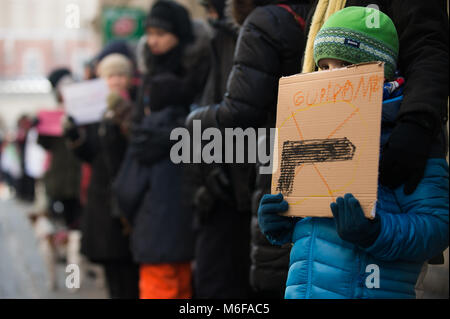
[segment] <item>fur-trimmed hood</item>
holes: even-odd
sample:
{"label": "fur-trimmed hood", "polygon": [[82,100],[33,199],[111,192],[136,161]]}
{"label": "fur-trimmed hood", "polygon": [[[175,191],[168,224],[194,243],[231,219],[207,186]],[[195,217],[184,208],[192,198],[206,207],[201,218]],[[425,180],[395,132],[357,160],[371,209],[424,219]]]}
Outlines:
{"label": "fur-trimmed hood", "polygon": [[[183,53],[183,66],[188,70],[192,69],[192,68],[197,62],[200,59],[206,55],[210,48],[210,42],[213,34],[210,26],[206,23],[200,20],[193,20],[192,22],[193,30],[195,38],[193,42],[186,46]],[[145,57],[146,35],[143,35],[138,42],[136,49],[137,66],[140,73],[145,74],[149,72],[149,67]]]}

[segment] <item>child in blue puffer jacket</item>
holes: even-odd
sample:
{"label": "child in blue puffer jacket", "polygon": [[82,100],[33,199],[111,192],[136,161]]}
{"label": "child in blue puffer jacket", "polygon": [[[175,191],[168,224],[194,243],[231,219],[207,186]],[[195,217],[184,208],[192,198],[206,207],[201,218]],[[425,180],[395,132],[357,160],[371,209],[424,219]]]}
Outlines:
{"label": "child in blue puffer jacket", "polygon": [[[404,185],[392,190],[379,184],[375,218],[367,220],[357,199],[351,194],[339,197],[330,206],[334,218],[295,218],[278,215],[288,210],[288,204],[281,194],[262,196],[258,213],[258,220],[261,230],[272,244],[279,245],[293,243],[290,258],[290,266],[286,284],[285,299],[333,298],[415,298],[415,285],[424,262],[448,248],[449,181],[448,176],[448,165],[445,159],[445,146],[441,140],[436,139],[429,157],[423,177],[413,193],[405,189]],[[376,60],[385,62],[385,84],[383,98],[381,140],[381,152],[388,139],[401,103],[403,78],[395,77],[398,48],[398,39],[393,21],[380,11],[380,28],[369,29],[366,25],[366,17],[376,11],[362,7],[349,7],[337,12],[328,19],[317,34],[314,45],[314,59],[320,69],[332,69],[351,64]]]}

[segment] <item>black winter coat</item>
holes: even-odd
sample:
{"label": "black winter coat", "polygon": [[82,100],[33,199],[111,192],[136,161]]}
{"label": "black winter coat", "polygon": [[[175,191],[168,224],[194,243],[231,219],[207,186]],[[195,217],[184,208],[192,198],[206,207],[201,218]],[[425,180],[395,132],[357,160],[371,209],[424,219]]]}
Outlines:
{"label": "black winter coat", "polygon": [[[275,127],[278,90],[278,82],[281,77],[295,74],[301,72],[301,58],[303,54],[306,41],[304,31],[292,14],[285,9],[272,4],[257,7],[253,9],[235,7],[235,12],[251,11],[241,27],[235,52],[234,63],[227,85],[227,91],[221,103],[209,107],[209,111],[200,115],[202,122],[202,127],[217,125],[221,128]],[[252,225],[251,260],[252,265],[250,273],[251,285],[256,292],[269,296],[282,298],[289,264],[289,248],[282,248],[271,245],[260,232],[257,222],[256,209],[253,209]],[[252,184],[252,175],[248,167],[243,167],[243,172],[232,177],[234,186],[238,188],[242,201],[248,201],[250,209],[251,196],[254,191]],[[304,1],[284,1],[301,17],[306,18],[309,8]],[[240,1],[251,5],[266,4],[271,1]],[[259,194],[270,192],[270,187],[262,186],[255,191]],[[270,185],[271,176],[267,176]]]}
{"label": "black winter coat", "polygon": [[[231,192],[231,188],[212,191],[211,176],[220,169],[224,174],[229,176],[234,167],[226,164],[210,163],[192,164],[188,166],[191,179],[189,183],[194,193],[193,199],[196,212],[196,219],[197,233],[195,251],[195,257],[194,290],[196,298],[219,298],[223,299],[238,298],[248,298],[250,291],[249,278],[250,256],[250,210],[241,211],[237,208]],[[207,105],[220,102],[225,94],[228,77],[233,65],[233,59],[238,32],[238,28],[230,21],[225,8],[225,18],[210,23],[214,30],[214,36],[211,41],[212,53],[212,65],[200,104]],[[207,202],[194,199],[201,193],[208,198]],[[230,237],[230,229],[234,231]],[[227,196],[223,195],[228,192]]]}
{"label": "black winter coat", "polygon": [[[185,105],[198,104],[200,100],[209,73],[211,58],[210,40],[211,36],[209,28],[202,22],[194,19],[192,22],[194,37],[194,41],[184,46],[179,46],[166,55],[166,58],[160,59],[152,55],[147,45],[146,36],[142,37],[137,46],[137,54],[138,68],[142,75],[142,84],[139,89],[136,112],[134,119],[137,123],[144,117],[145,109],[150,109],[153,105],[161,109],[167,105]],[[179,78],[175,82],[173,77],[166,75],[173,75]],[[149,92],[153,89],[153,93]]]}
{"label": "black winter coat", "polygon": [[120,208],[132,225],[131,244],[134,260],[139,263],[147,264],[162,263],[187,262],[193,259],[194,245],[193,215],[186,199],[186,185],[184,179],[184,167],[180,164],[174,164],[169,157],[172,143],[168,138],[173,128],[182,127],[191,104],[198,102],[209,72],[210,63],[210,35],[203,22],[193,21],[194,41],[186,45],[176,47],[162,56],[152,55],[143,36],[138,46],[138,64],[144,78],[140,89],[136,114],[133,119],[135,131],[131,136],[131,144],[128,151],[129,161],[143,173],[139,176],[145,178],[143,195],[135,195],[120,191],[120,187],[128,187],[128,185],[117,185],[116,192]]}
{"label": "black winter coat", "polygon": [[[147,180],[142,198],[123,198],[119,186],[117,190],[119,205],[132,226],[131,245],[134,259],[137,263],[146,264],[184,262],[193,260],[194,237],[192,212],[183,199],[183,178],[184,174],[182,165],[173,163],[169,157],[170,147],[161,147],[161,139],[156,145],[148,147],[148,152],[158,152],[152,163],[138,164],[142,174]],[[170,131],[174,128],[182,126],[188,111],[185,106],[175,107],[168,106],[159,111],[154,111],[143,119],[140,128],[151,130],[155,132]],[[129,202],[136,203],[138,208],[134,211],[135,205],[129,206]],[[130,150],[133,154],[133,144]],[[168,139],[165,143],[171,143]],[[122,187],[129,187],[127,184]],[[164,149],[164,154],[160,151]]]}
{"label": "black winter coat", "polygon": [[[216,108],[216,117],[220,128],[231,127],[240,127],[244,129],[248,127],[262,127],[268,124],[275,125],[275,120],[278,90],[278,82],[281,77],[295,74],[301,72],[301,59],[304,50],[305,38],[304,32],[292,14],[285,9],[274,5],[268,5],[260,7],[256,7],[246,19],[240,30],[235,54],[234,63],[228,82],[227,91],[223,100]],[[291,8],[301,16],[306,17],[308,6],[301,4],[293,4],[299,1],[286,1],[286,3],[291,4]]]}
{"label": "black winter coat", "polygon": [[250,281],[254,291],[262,293],[262,297],[266,296],[280,299],[284,298],[286,280],[289,264],[291,246],[288,244],[282,247],[273,245],[268,242],[265,236],[260,230],[258,222],[257,213],[260,201],[263,195],[271,192],[271,175],[267,175],[257,174],[255,189],[252,200],[252,218],[251,225],[252,229],[251,248],[251,258],[252,262],[250,272]]}
{"label": "black winter coat", "polygon": [[[113,176],[116,174],[109,169],[113,166],[117,168],[117,164],[111,164],[120,162],[125,150],[126,141],[124,137],[118,137],[114,154],[109,151],[101,139],[99,132],[99,123],[87,125],[85,128],[85,138],[83,143],[74,148],[75,154],[82,160],[91,164],[92,173],[88,190],[87,201],[82,217],[81,226],[82,235],[81,246],[81,252],[93,262],[101,263],[117,261],[131,261],[131,254],[129,246],[129,236],[124,234],[124,228],[119,218],[113,216],[112,197],[111,189]],[[110,160],[111,156],[116,158]]]}
{"label": "black winter coat", "polygon": [[227,20],[221,20],[211,23],[214,30],[214,35],[211,41],[212,52],[211,57],[211,66],[207,81],[199,105],[207,105],[220,102],[225,94],[228,77],[233,65],[233,59],[238,32],[238,30],[232,23]]}
{"label": "black winter coat", "polygon": [[[211,66],[199,105],[202,106],[220,102],[226,92],[226,88],[228,77],[233,65],[233,59],[238,33],[238,29],[228,17],[221,20],[211,22],[211,25],[214,30],[214,35],[211,41]],[[206,180],[213,170],[221,169],[227,175],[229,167],[225,164],[212,163],[208,164],[204,163],[195,164],[191,163],[189,166],[189,183],[191,184],[192,192],[191,198],[195,198],[195,193],[202,187],[207,188],[211,203],[209,210],[202,206],[201,211],[204,212],[208,211],[212,212],[224,207],[224,204],[227,206],[225,210],[229,210],[236,205],[228,201],[224,202],[224,200],[212,192],[206,182]],[[207,143],[202,142],[202,147]],[[207,216],[199,216],[200,219]]]}

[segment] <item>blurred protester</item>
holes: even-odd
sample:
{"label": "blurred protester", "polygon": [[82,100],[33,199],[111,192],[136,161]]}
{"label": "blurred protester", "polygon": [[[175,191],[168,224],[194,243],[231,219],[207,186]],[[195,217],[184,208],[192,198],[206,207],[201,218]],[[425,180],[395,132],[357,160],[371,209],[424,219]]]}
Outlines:
{"label": "blurred protester", "polygon": [[[132,101],[136,100],[136,94],[139,81],[137,72],[135,56],[132,47],[128,43],[128,42],[122,39],[114,40],[106,44],[104,48],[95,56],[86,62],[84,66],[84,80],[91,80],[97,78],[97,70],[98,62],[108,55],[116,53],[126,56],[131,61],[134,71],[129,86],[128,90],[130,98]],[[82,204],[85,205],[87,201],[87,189],[89,185],[91,174],[91,168],[89,163],[85,162],[82,165],[81,197]]]}
{"label": "blurred protester", "polygon": [[[84,207],[87,201],[87,191],[89,186],[91,175],[91,168],[90,164],[86,162],[82,162],[81,169],[80,195],[80,204]],[[91,80],[97,78],[96,72],[96,68],[95,57],[85,62],[84,67],[84,71],[83,80]]]}
{"label": "blurred protester", "polygon": [[90,62],[95,71],[92,75],[94,79],[98,74],[98,70],[97,70],[99,63],[102,59],[108,55],[115,53],[123,55],[129,59],[132,64],[132,73],[130,77],[128,91],[129,96],[132,101],[136,101],[140,81],[139,80],[138,67],[137,69],[135,51],[133,47],[125,40],[121,39],[117,39],[107,43],[97,56]]}
{"label": "blurred protester", "polygon": [[[80,180],[80,162],[73,154],[69,148],[63,136],[53,136],[40,134],[38,138],[38,143],[46,150],[50,153],[50,165],[44,176],[44,181],[46,192],[50,202],[49,207],[52,216],[63,218],[68,229],[72,230],[79,229],[79,224],[81,213],[79,198]],[[64,108],[64,103],[61,91],[62,87],[73,82],[72,74],[67,68],[60,68],[52,71],[48,78],[52,86],[55,97],[58,104],[57,108]]]}
{"label": "blurred protester", "polygon": [[17,180],[21,177],[22,173],[20,163],[20,159],[17,147],[11,132],[5,136],[2,147],[1,158],[1,165],[2,177],[4,181],[8,186],[7,190],[7,194],[14,194],[16,189]]}
{"label": "blurred protester", "polygon": [[16,194],[17,198],[27,202],[33,202],[35,197],[35,180],[28,173],[25,169],[26,148],[25,147],[28,133],[32,125],[32,119],[27,115],[22,115],[17,122],[17,126],[16,143],[20,160],[21,172],[22,172],[21,176],[17,179],[16,184]]}
{"label": "blurred protester", "polygon": [[[305,47],[304,20],[308,10],[307,1],[295,0],[280,1],[274,0],[231,0],[231,9],[235,22],[241,25],[231,73],[227,83],[227,92],[219,103],[194,110],[189,116],[187,125],[196,119],[202,120],[202,129],[209,127],[228,128],[275,127],[278,84],[280,77],[299,73],[301,69],[301,57]],[[257,175],[256,186],[254,186],[255,164],[229,164],[229,177],[233,196],[232,200],[236,202],[237,211],[242,215],[243,226],[233,225],[233,229],[237,227],[247,227],[252,213],[251,226],[251,258],[250,281],[255,297],[275,298],[279,299],[283,298],[288,266],[290,246],[276,247],[271,245],[260,231],[257,222],[257,211],[259,199],[264,193],[270,192],[271,174]],[[266,143],[268,151],[269,138],[263,139],[257,142]],[[227,187],[222,187],[220,192],[227,194]],[[220,186],[220,179],[217,179],[216,185]]]}
{"label": "blurred protester", "polygon": [[[48,164],[49,154],[42,146],[38,144],[39,133],[37,127],[40,120],[36,117],[32,119],[32,125],[27,135],[25,147],[25,160],[24,170],[29,176],[35,179],[35,198],[36,196],[35,206],[37,202],[46,202],[46,195],[42,196],[37,194],[38,192],[37,188],[41,187],[42,179],[45,172],[48,168]],[[42,206],[47,207],[47,203],[43,203]]]}
{"label": "blurred protester", "polygon": [[120,213],[111,192],[112,181],[118,170],[127,145],[127,138],[129,122],[131,115],[131,104],[128,91],[133,70],[132,61],[123,54],[116,53],[102,54],[96,68],[97,75],[105,80],[110,91],[107,103],[107,108],[100,122],[78,127],[73,118],[67,118],[64,131],[71,147],[78,157],[91,165],[91,176],[81,228],[82,234],[81,251],[92,262],[103,265],[110,298],[133,299],[138,298],[138,266],[133,263],[129,246],[129,228],[120,217]]}
{"label": "blurred protester", "polygon": [[[86,162],[82,162],[81,169],[80,195],[80,204],[84,207],[87,201],[87,190],[90,182],[91,172],[91,168],[90,164]],[[92,80],[97,77],[96,72],[96,58],[92,58],[84,63],[84,71],[83,80]]]}
{"label": "blurred protester", "polygon": [[[196,298],[245,298],[249,296],[250,287],[249,282],[250,253],[249,246],[250,237],[249,226],[249,215],[238,211],[237,204],[223,193],[220,185],[216,185],[223,177],[223,184],[229,183],[226,176],[229,176],[229,167],[225,164],[208,164],[202,163],[189,165],[192,182],[191,187],[195,188],[193,203],[195,211],[197,234],[195,252],[194,290]],[[233,58],[238,30],[229,15],[229,7],[225,7],[226,0],[206,0],[201,2],[206,8],[208,20],[214,31],[214,35],[211,41],[212,51],[212,65],[200,104],[205,105],[221,102],[226,90],[226,85],[233,63]],[[233,237],[228,233],[233,228]]]}
{"label": "blurred protester", "polygon": [[[57,234],[57,228],[50,217],[49,208],[49,203],[45,187],[44,176],[48,168],[49,159],[51,155],[38,143],[39,133],[38,131],[39,119],[35,117],[32,121],[32,126],[27,135],[27,139],[25,147],[25,172],[35,179],[35,200],[28,215],[29,220],[36,236],[39,251],[44,260],[47,272],[46,284],[49,290],[56,290],[58,286],[57,277],[58,279],[56,266],[59,256],[57,246],[58,242],[54,240]],[[67,253],[67,262],[72,263],[70,258]],[[63,245],[65,251],[65,242]]]}
{"label": "blurred protester", "polygon": [[[194,237],[192,215],[191,209],[183,204],[183,166],[174,164],[168,157],[172,143],[169,138],[172,128],[183,126],[191,104],[197,100],[203,89],[209,68],[209,37],[204,26],[198,22],[193,24],[186,9],[173,1],[161,0],[154,4],[147,17],[145,26],[147,34],[138,47],[138,58],[143,76],[130,148],[116,184],[116,191],[120,205],[132,227],[131,241],[134,260],[140,264],[140,299],[159,299],[190,298],[192,294],[191,276],[191,265],[194,255]],[[136,174],[131,175],[128,169],[134,167]],[[126,182],[126,178],[131,176],[136,177]]]}
{"label": "blurred protester", "polygon": [[[49,153],[46,160],[40,157],[29,158],[29,169],[39,175],[38,169],[45,171],[42,178],[38,179],[39,186],[43,183],[46,192],[38,196],[44,196],[47,204],[42,207],[36,203],[34,210],[32,221],[36,221],[35,227],[37,237],[50,274],[50,288],[56,289],[57,285],[56,279],[57,277],[54,262],[61,261],[68,263],[79,263],[79,251],[74,252],[67,250],[68,246],[76,245],[77,237],[81,214],[81,208],[79,199],[80,179],[80,161],[73,155],[66,142],[64,136],[42,134],[35,126],[32,133],[37,134],[37,144]],[[61,89],[65,86],[74,82],[70,69],[64,68],[57,68],[49,74],[48,78],[57,103],[57,110],[64,109],[64,103]],[[39,119],[35,119],[33,126],[39,125]],[[32,166],[45,166],[46,170],[41,167],[37,168]],[[52,243],[47,243],[48,238],[52,239]],[[30,150],[32,150],[32,143],[29,144]],[[41,197],[36,201],[41,203]]]}
{"label": "blurred protester", "polygon": [[211,59],[211,68],[208,77],[199,105],[206,105],[220,102],[226,90],[227,80],[233,64],[234,51],[238,34],[238,28],[230,16],[229,2],[226,7],[227,0],[202,0],[201,2],[206,10],[209,24],[212,28],[213,34],[211,41],[212,52]]}

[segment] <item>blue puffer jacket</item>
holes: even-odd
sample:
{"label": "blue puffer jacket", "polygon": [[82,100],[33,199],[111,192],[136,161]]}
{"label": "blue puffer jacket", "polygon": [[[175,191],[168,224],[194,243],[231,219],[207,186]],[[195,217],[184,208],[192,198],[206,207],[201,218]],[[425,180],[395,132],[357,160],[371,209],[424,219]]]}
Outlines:
{"label": "blue puffer jacket", "polygon": [[[415,298],[415,285],[423,263],[448,247],[449,182],[448,177],[448,165],[444,158],[429,158],[424,177],[414,193],[408,196],[403,193],[403,186],[393,190],[379,185],[376,212],[381,218],[381,232],[375,242],[369,248],[362,248],[342,240],[337,233],[334,218],[302,218],[295,224],[292,241],[294,244],[291,251],[289,271],[286,286],[285,299],[361,298]],[[383,125],[395,118],[401,98],[383,102]],[[385,142],[389,134],[389,124],[382,127],[381,144]],[[366,286],[366,281],[374,283],[373,277],[379,274],[379,288],[371,288],[370,284]]]}

